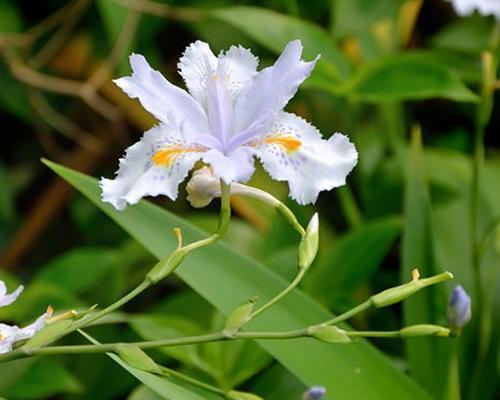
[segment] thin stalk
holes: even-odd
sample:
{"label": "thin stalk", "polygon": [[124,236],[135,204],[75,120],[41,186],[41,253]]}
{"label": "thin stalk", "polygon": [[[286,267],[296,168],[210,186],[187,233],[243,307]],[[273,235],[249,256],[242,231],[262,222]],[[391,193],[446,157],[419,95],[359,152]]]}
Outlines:
{"label": "thin stalk", "polygon": [[281,292],[269,301],[256,310],[250,315],[248,321],[258,316],[287,295],[295,288],[296,288],[301,281],[304,275],[305,275],[306,269],[300,269],[294,280]]}
{"label": "thin stalk", "polygon": [[78,329],[90,324],[95,321],[114,311],[136,297],[153,284],[149,279],[144,279],[139,285],[126,295],[114,303],[110,305],[102,310],[83,318],[75,323],[74,330]]}
{"label": "thin stalk", "polygon": [[369,299],[350,310],[331,319],[324,323],[326,325],[334,325],[344,321],[366,310],[372,306],[372,303],[370,299]]}

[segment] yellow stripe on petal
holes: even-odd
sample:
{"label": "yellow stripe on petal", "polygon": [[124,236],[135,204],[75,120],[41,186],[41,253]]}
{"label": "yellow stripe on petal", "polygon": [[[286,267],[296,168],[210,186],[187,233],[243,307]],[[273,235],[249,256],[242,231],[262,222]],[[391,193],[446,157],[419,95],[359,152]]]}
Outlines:
{"label": "yellow stripe on petal", "polygon": [[277,145],[281,147],[289,154],[295,151],[299,150],[302,144],[301,140],[300,140],[293,136],[289,135],[278,136],[272,135],[274,136],[267,136],[265,140],[266,144],[273,144]]}
{"label": "yellow stripe on petal", "polygon": [[183,154],[193,152],[202,152],[206,150],[200,147],[188,147],[172,146],[170,147],[166,147],[158,151],[153,155],[151,159],[154,164],[162,166],[167,167],[174,163],[177,158]]}

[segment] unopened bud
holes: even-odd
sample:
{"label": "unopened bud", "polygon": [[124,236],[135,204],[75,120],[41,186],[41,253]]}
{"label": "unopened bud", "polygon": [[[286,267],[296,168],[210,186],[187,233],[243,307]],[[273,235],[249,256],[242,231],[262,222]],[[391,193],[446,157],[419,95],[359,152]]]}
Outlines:
{"label": "unopened bud", "polygon": [[160,373],[161,369],[159,365],[155,363],[153,359],[148,356],[143,350],[138,347],[124,344],[118,344],[116,350],[116,352],[119,357],[128,364],[133,367],[145,371],[155,373]]}
{"label": "unopened bud", "polygon": [[453,278],[453,275],[449,272],[447,272],[427,278],[421,279],[420,280],[418,270],[414,270],[412,274],[413,278],[412,281],[402,285],[388,289],[371,297],[371,300],[374,306],[378,308],[394,304],[403,300],[425,287],[445,281]]}
{"label": "unopened bud", "polygon": [[168,256],[158,262],[151,270],[146,276],[153,282],[157,282],[164,278],[174,271],[183,261],[186,255],[186,250],[183,248],[178,248],[172,253]]}
{"label": "unopened bud", "polygon": [[454,289],[450,297],[448,307],[448,319],[450,326],[454,332],[458,332],[470,321],[471,317],[471,299],[465,291],[459,284]]}
{"label": "unopened bud", "polygon": [[319,239],[319,222],[318,215],[316,212],[311,219],[307,227],[306,232],[299,245],[298,252],[298,265],[300,269],[308,269],[314,260],[316,256],[318,251]]}
{"label": "unopened bud", "polygon": [[450,335],[450,329],[438,325],[426,324],[422,324],[420,325],[416,325],[408,327],[401,329],[399,333],[401,337],[410,337],[431,336],[441,336],[446,337]]}
{"label": "unopened bud", "polygon": [[303,394],[302,400],[322,400],[325,394],[326,394],[326,390],[324,387],[320,386],[314,386],[310,388]]}
{"label": "unopened bud", "polygon": [[331,343],[347,343],[351,342],[349,337],[344,330],[340,329],[336,326],[324,325],[316,325],[308,328],[308,335],[313,337],[321,341]]}
{"label": "unopened bud", "polygon": [[245,303],[241,305],[231,312],[227,318],[224,326],[223,333],[227,336],[232,336],[242,327],[247,323],[251,314],[253,310],[254,304],[254,300],[250,299]]}
{"label": "unopened bud", "polygon": [[193,207],[198,208],[206,207],[214,198],[221,196],[220,184],[219,179],[215,176],[210,168],[205,166],[199,169],[194,172],[186,187],[186,189],[188,194],[187,199]]}

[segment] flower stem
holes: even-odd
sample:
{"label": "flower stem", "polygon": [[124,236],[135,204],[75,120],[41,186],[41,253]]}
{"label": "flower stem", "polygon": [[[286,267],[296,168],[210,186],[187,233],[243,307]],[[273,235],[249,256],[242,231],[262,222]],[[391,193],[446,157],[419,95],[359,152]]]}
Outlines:
{"label": "flower stem", "polygon": [[269,301],[256,310],[249,316],[248,321],[256,317],[265,311],[284,297],[289,293],[296,287],[297,287],[300,282],[305,274],[306,269],[300,269],[296,276],[294,280],[282,291],[277,295]]}
{"label": "flower stem", "polygon": [[[228,336],[222,332],[218,332],[195,336],[176,338],[172,338],[149,341],[144,341],[125,343],[115,343],[80,345],[58,346],[44,347],[35,349],[29,353],[24,352],[22,348],[13,351],[0,356],[0,363],[26,357],[41,355],[79,354],[118,353],[123,350],[124,346],[136,347],[142,349],[153,349],[167,347],[174,347],[232,340],[281,340],[311,337],[309,327],[306,328],[286,331],[270,332],[236,332],[234,335]],[[345,331],[345,334],[350,337],[367,337],[390,338],[409,337],[404,333],[414,328],[418,328],[421,326],[417,325],[408,327],[398,331]],[[435,336],[435,332],[426,330],[410,336]],[[432,326],[433,330],[437,326]]]}
{"label": "flower stem", "polygon": [[119,308],[128,302],[136,297],[145,290],[153,284],[149,279],[145,279],[134,289],[126,295],[114,303],[110,305],[102,310],[83,318],[75,323],[74,330],[84,327],[112,312]]}
{"label": "flower stem", "polygon": [[373,305],[371,299],[369,299],[348,311],[333,318],[324,323],[326,325],[334,325],[344,321],[366,310],[372,306]]}

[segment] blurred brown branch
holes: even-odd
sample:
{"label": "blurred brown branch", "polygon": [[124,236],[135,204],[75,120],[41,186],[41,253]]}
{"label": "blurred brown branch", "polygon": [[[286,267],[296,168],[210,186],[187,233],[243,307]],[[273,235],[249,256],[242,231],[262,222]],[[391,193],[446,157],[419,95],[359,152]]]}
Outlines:
{"label": "blurred brown branch", "polygon": [[166,4],[145,0],[110,0],[113,2],[133,10],[160,17],[170,18],[178,20],[189,21],[198,21],[205,17],[205,13],[201,10],[190,8],[174,7]]}

